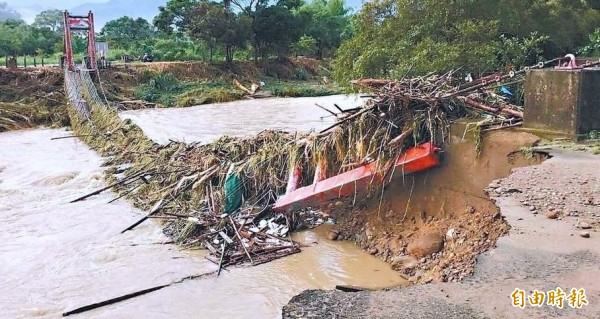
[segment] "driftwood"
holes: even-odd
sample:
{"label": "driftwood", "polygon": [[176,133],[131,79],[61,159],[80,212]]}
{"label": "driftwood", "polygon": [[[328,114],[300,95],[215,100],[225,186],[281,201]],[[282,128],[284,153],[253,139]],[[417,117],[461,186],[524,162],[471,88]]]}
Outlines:
{"label": "driftwood", "polygon": [[181,283],[187,280],[191,280],[208,276],[215,274],[218,271],[212,271],[212,272],[200,274],[193,275],[181,278],[168,284],[161,285],[145,289],[131,293],[127,294],[114,298],[99,302],[88,305],[65,312],[61,315],[64,317],[85,312],[105,306],[109,305],[123,301],[143,295],[177,284]]}
{"label": "driftwood", "polygon": [[351,81],[352,84],[371,88],[379,88],[384,86],[394,81],[391,80],[381,79],[366,78],[364,79],[360,79]]}
{"label": "driftwood", "polygon": [[404,132],[397,137],[391,140],[387,145],[388,147],[398,145],[404,143],[404,142],[412,133],[412,129],[406,129]]}
{"label": "driftwood", "polygon": [[69,202],[69,203],[73,203],[84,200],[92,196],[93,196],[97,195],[116,186],[122,185],[126,185],[130,184],[126,182],[133,182],[145,174],[141,173],[139,174],[135,174],[131,176],[127,177],[120,181],[112,184],[103,188],[99,189],[95,191],[80,197]]}
{"label": "driftwood", "polygon": [[252,257],[250,255],[246,247],[245,246],[241,236],[240,235],[238,231],[236,225],[235,227],[235,222],[231,216],[229,216],[229,219],[234,229],[234,231],[238,238],[240,242],[240,244],[244,250],[247,256],[251,263],[253,263]]}
{"label": "driftwood", "polygon": [[218,266],[217,278],[219,276],[223,267],[223,261],[225,254],[226,248],[226,244],[224,243],[222,244],[221,257]]}
{"label": "driftwood", "polygon": [[57,140],[62,139],[75,138],[86,137],[93,136],[93,134],[88,134],[86,135],[75,135],[59,137],[51,138],[51,140]]}
{"label": "driftwood", "polygon": [[505,105],[502,105],[498,108],[496,108],[486,105],[483,103],[470,98],[461,96],[457,98],[462,101],[469,106],[483,111],[488,113],[508,115],[509,116],[523,119],[523,113],[519,111],[514,110]]}
{"label": "driftwood", "polygon": [[96,303],[88,305],[63,313],[62,316],[64,317],[89,311],[98,308],[109,305],[126,300],[152,292],[162,289],[171,285],[169,284],[157,286],[139,291],[121,296]]}
{"label": "driftwood", "polygon": [[[108,204],[112,203],[124,197],[140,188],[141,185],[139,185],[135,187],[128,190],[119,196],[109,201]],[[139,178],[144,181],[146,181],[143,177]]]}
{"label": "driftwood", "polygon": [[201,173],[197,174],[183,177],[180,181],[176,184],[174,189],[170,190],[157,202],[155,204],[149,213],[125,229],[120,233],[124,233],[133,229],[161,210],[164,206],[174,200],[180,195],[186,191],[192,188],[196,184],[192,182],[182,188],[181,186],[185,181],[197,179],[200,175],[204,174],[203,178],[215,173],[214,166],[213,167]]}
{"label": "driftwood", "polygon": [[317,103],[315,103],[316,106],[322,109],[331,114],[332,114],[332,115],[337,117],[338,115],[337,113],[333,112],[330,110],[322,106]]}
{"label": "driftwood", "polygon": [[243,85],[236,79],[234,79],[233,82],[236,87],[250,95],[253,96],[259,91],[260,91],[261,87],[260,85],[254,83],[252,84],[250,89],[247,88]]}

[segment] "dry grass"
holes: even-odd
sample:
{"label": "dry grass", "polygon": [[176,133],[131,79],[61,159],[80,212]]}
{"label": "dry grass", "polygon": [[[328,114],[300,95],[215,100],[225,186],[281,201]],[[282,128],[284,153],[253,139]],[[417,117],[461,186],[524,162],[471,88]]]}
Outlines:
{"label": "dry grass", "polygon": [[60,70],[52,69],[20,70],[0,69],[0,132],[10,130],[32,127],[38,125],[46,125],[55,126],[68,125],[69,121],[62,85],[62,75]]}

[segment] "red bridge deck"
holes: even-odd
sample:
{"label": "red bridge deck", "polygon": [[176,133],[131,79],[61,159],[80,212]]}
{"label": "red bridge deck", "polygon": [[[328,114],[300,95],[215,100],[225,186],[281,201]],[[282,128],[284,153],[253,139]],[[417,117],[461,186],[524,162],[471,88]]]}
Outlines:
{"label": "red bridge deck", "polygon": [[[352,196],[363,191],[373,182],[381,183],[383,177],[381,173],[377,171],[376,163],[372,162],[349,171],[323,180],[311,185],[299,188],[279,197],[274,207],[275,211],[284,211],[301,209],[305,207],[315,207],[324,202],[341,197]],[[432,143],[424,143],[408,150],[399,156],[395,163],[395,174],[408,174],[426,170],[435,167],[439,165],[438,150]]]}

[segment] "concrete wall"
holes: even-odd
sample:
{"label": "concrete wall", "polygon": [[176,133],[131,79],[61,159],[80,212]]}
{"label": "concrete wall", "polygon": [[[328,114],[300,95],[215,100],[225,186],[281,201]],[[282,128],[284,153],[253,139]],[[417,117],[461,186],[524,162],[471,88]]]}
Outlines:
{"label": "concrete wall", "polygon": [[587,69],[581,72],[580,95],[578,113],[578,125],[577,129],[580,134],[584,134],[594,130],[600,130],[600,69]]}
{"label": "concrete wall", "polygon": [[525,93],[524,128],[567,136],[576,139],[592,130],[600,130],[600,70],[595,69],[575,70],[561,70],[548,69],[529,71],[526,76]]}

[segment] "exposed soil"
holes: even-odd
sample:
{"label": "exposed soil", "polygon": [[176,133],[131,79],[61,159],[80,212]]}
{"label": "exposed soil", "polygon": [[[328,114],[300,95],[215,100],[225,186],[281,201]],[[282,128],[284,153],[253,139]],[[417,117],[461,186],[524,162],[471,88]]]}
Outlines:
{"label": "exposed soil", "polygon": [[506,131],[494,132],[485,137],[483,153],[477,157],[475,141],[463,138],[463,131],[459,124],[443,154],[443,166],[422,174],[409,176],[392,182],[382,197],[377,195],[369,202],[351,210],[339,209],[334,204],[324,210],[337,218],[336,233],[340,239],[353,240],[364,249],[388,262],[412,282],[457,281],[472,273],[475,256],[493,247],[497,239],[508,231],[509,227],[501,217],[496,206],[485,194],[483,190],[492,180],[509,175],[511,168],[539,163],[545,156],[537,154],[528,159],[519,149],[533,145],[538,139],[531,134]]}
{"label": "exposed soil", "polygon": [[[511,227],[508,236],[499,238],[496,249],[478,256],[474,275],[458,283],[443,283],[420,285],[383,291],[348,293],[337,291],[306,291],[292,299],[283,310],[283,318],[320,318],[324,317],[347,318],[551,318],[559,317],[578,318],[600,318],[600,280],[600,238],[597,234],[600,211],[600,158],[595,155],[567,150],[552,150],[551,155],[555,156],[538,166],[520,168],[507,178],[492,183],[488,189]],[[560,287],[568,295],[572,288],[585,288],[588,304],[579,309],[570,308],[566,299],[563,310],[552,306],[533,307],[527,304],[524,309],[513,307],[509,295],[518,287],[528,294],[535,290],[546,292]]]}

